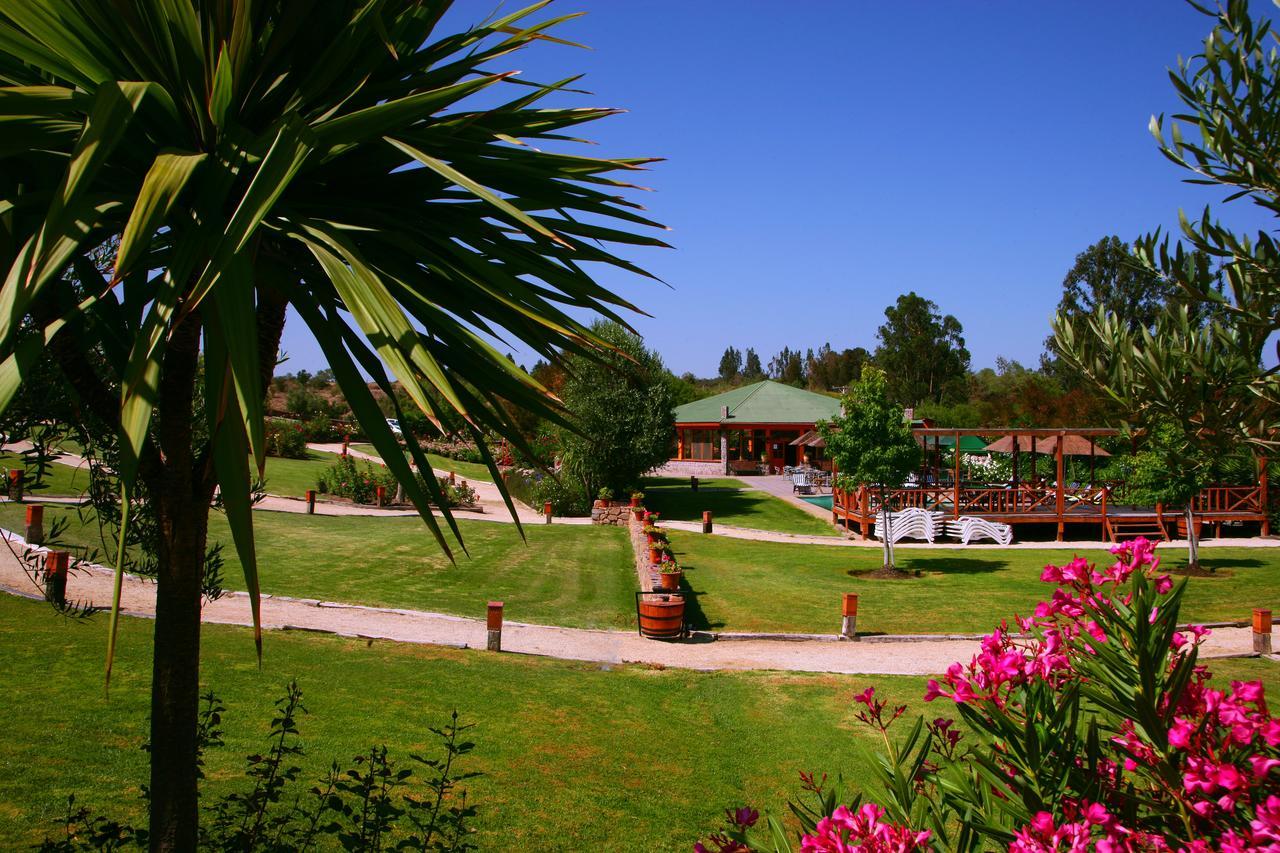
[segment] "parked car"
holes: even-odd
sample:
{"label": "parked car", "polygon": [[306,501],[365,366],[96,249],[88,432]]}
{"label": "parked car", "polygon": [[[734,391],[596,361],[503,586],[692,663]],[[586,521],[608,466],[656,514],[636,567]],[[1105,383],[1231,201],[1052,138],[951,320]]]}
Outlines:
{"label": "parked car", "polygon": [[403,436],[402,430],[397,419],[386,419],[387,424],[397,438],[402,438]]}

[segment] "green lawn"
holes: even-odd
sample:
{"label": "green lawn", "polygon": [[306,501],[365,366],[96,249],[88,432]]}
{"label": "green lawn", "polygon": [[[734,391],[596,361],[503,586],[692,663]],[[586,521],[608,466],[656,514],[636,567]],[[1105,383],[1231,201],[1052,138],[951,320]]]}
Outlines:
{"label": "green lawn", "polygon": [[[55,462],[50,465],[41,489],[31,489],[29,482],[27,494],[37,500],[41,495],[62,497],[80,495],[87,489],[89,477],[87,468],[77,468]],[[0,454],[0,468],[22,467],[22,457],[18,454],[5,452]]]}
{"label": "green lawn", "polygon": [[[211,625],[204,628],[202,678],[230,709],[224,717],[226,745],[207,752],[205,792],[215,795],[242,788],[242,756],[261,749],[272,702],[291,678],[299,680],[309,712],[300,724],[306,747],[304,782],[317,778],[333,757],[343,761],[374,744],[384,743],[408,766],[408,753],[430,752],[435,742],[426,727],[440,725],[454,708],[477,727],[469,733],[478,745],[467,766],[486,774],[467,786],[479,808],[480,848],[487,850],[686,850],[719,821],[723,809],[746,801],[780,811],[786,797],[798,793],[796,771],[819,768],[865,778],[870,769],[863,730],[851,728],[850,701],[867,679],[766,673],[713,674],[622,665],[613,666],[286,633],[268,633],[260,672],[248,630]],[[0,694],[6,698],[0,731],[0,832],[14,848],[37,844],[74,792],[78,803],[115,815],[140,820],[139,785],[145,781],[146,755],[138,748],[146,732],[152,622],[125,617],[109,701],[101,695],[105,616],[84,624],[68,623],[41,604],[0,595]],[[876,677],[882,689],[919,707],[923,680]]]}
{"label": "green lawn", "polygon": [[[442,724],[454,708],[477,727],[468,732],[478,745],[463,767],[486,774],[467,784],[468,798],[479,806],[477,842],[481,850],[685,850],[719,823],[723,808],[748,802],[777,815],[798,791],[798,770],[842,773],[854,788],[869,777],[871,753],[880,746],[853,717],[851,697],[872,682],[890,701],[907,702],[912,713],[937,711],[920,701],[924,679],[881,676],[822,676],[780,673],[711,673],[575,662],[281,632],[267,633],[261,670],[255,663],[251,634],[248,630],[207,624],[202,637],[202,680],[229,708],[223,719],[225,745],[207,751],[203,791],[211,797],[245,789],[242,756],[262,749],[272,703],[294,677],[304,691],[302,781],[308,785],[335,759],[343,761],[377,743],[407,764],[409,752],[433,754],[434,738],[425,729]],[[98,813],[141,822],[140,785],[146,780],[146,754],[138,748],[146,735],[152,622],[124,617],[109,700],[101,692],[101,667],[107,619],[101,615],[85,623],[67,622],[40,603],[0,595],[0,690],[6,709],[0,717],[0,834],[13,848],[30,847],[55,830],[69,793]],[[1280,687],[1280,669],[1265,660],[1212,661],[1217,680],[1262,679],[1273,696]]]}
{"label": "green lawn", "polygon": [[[253,515],[263,592],[344,602],[434,611],[481,617],[488,599],[504,600],[508,620],[580,627],[633,628],[635,576],[627,533],[619,528],[576,525],[527,526],[527,546],[512,524],[460,520],[459,524],[471,557],[458,553],[456,564],[450,564],[420,519],[317,516],[259,511]],[[46,509],[46,528],[58,517],[67,518],[71,526],[66,538],[69,543],[105,551],[94,525],[81,529],[76,511],[52,507]],[[223,517],[215,512],[211,520],[211,537],[224,543],[225,579],[230,588],[243,588],[241,570]],[[21,506],[0,505],[0,526],[20,530],[23,522]]]}
{"label": "green lawn", "polygon": [[[896,549],[899,567],[921,571],[922,577],[899,580],[874,579],[858,576],[881,566],[880,549],[759,542],[672,532],[671,543],[685,571],[685,584],[696,592],[703,627],[735,631],[802,632],[837,633],[840,623],[840,595],[847,592],[860,594],[858,625],[860,632],[897,633],[982,632],[1016,612],[1025,615],[1053,589],[1038,579],[1045,564],[1070,561],[1072,550],[1032,550]],[[1198,621],[1246,620],[1254,606],[1280,608],[1280,549],[1212,548],[1202,550],[1202,562],[1219,570],[1216,577],[1191,578],[1182,615]],[[1185,561],[1185,550],[1163,548],[1166,569]],[[1115,560],[1106,551],[1080,552],[1106,566]]]}
{"label": "green lawn", "polygon": [[315,489],[319,477],[339,459],[337,454],[307,450],[307,459],[293,459],[274,457],[267,457],[265,471],[266,491],[270,494],[289,497],[304,497],[307,490]]}
{"label": "green lawn", "polygon": [[[460,477],[470,481],[493,482],[492,476],[484,464],[451,459],[434,453],[426,453],[427,459],[434,469],[454,472]],[[369,454],[380,456],[377,450],[370,444],[352,444],[350,448]]]}
{"label": "green lawn", "polygon": [[668,478],[651,478],[644,481],[645,506],[668,520],[701,521],[704,510],[712,511],[714,521],[730,525],[788,533],[838,536],[839,532],[830,524],[764,491],[746,487],[741,481],[731,478],[700,479],[697,492],[692,492],[688,479]]}

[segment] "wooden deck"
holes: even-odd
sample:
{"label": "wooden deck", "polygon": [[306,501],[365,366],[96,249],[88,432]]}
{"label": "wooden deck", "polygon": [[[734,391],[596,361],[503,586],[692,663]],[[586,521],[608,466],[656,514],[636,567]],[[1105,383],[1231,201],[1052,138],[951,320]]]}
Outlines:
{"label": "wooden deck", "polygon": [[[1038,524],[1055,526],[1058,540],[1063,540],[1066,525],[1099,524],[1106,539],[1116,541],[1138,535],[1162,535],[1168,539],[1170,529],[1185,537],[1186,525],[1181,510],[1162,507],[1138,507],[1115,503],[1109,486],[1052,487],[1022,484],[1007,487],[954,485],[890,489],[884,494],[892,512],[912,507],[943,512],[952,517],[973,516],[1013,525]],[[1265,480],[1253,486],[1208,486],[1195,500],[1195,517],[1202,530],[1208,525],[1219,536],[1223,524],[1258,523],[1262,536],[1270,533],[1266,511],[1267,487]],[[837,488],[833,490],[832,522],[868,537],[880,510],[880,492],[876,488],[864,486],[852,491]]]}

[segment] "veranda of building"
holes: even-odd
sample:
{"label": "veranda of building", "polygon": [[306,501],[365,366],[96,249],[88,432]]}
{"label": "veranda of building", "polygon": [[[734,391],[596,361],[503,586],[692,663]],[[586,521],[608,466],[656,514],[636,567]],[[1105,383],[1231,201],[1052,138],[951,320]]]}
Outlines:
{"label": "veranda of building", "polygon": [[784,467],[807,464],[817,467],[830,467],[822,455],[822,448],[798,446],[793,443],[805,433],[814,429],[817,422],[835,417],[840,412],[840,401],[833,397],[766,380],[679,406],[675,411],[676,431],[675,454],[666,469],[698,475],[728,474],[777,473]]}

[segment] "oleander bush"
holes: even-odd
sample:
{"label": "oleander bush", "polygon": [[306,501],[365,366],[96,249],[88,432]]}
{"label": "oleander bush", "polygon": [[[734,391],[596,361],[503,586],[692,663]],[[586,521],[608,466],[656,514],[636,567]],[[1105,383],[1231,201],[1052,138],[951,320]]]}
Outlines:
{"label": "oleander bush", "polygon": [[[1280,844],[1280,721],[1271,717],[1261,682],[1234,682],[1225,690],[1210,685],[1210,670],[1199,663],[1197,650],[1209,631],[1199,626],[1178,627],[1178,615],[1186,584],[1161,573],[1152,543],[1139,540],[1112,548],[1117,562],[1102,571],[1079,558],[1064,566],[1047,566],[1041,578],[1056,586],[1052,596],[1012,629],[1002,622],[968,664],[954,663],[942,679],[929,681],[924,699],[951,703],[959,717],[900,723],[906,706],[890,707],[870,688],[858,697],[859,719],[880,732],[886,749],[879,757],[878,788],[850,798],[824,778],[804,777],[806,800],[792,804],[802,851],[902,851],[920,848],[961,851],[1003,848],[1020,853],[1057,850],[1156,851],[1275,850]],[[760,824],[753,809],[729,810],[725,828],[694,848],[699,851],[792,850],[792,838],[775,816]],[[906,724],[905,736],[894,740],[889,732]]]}
{"label": "oleander bush", "polygon": [[[317,489],[319,493],[347,499],[360,504],[375,504],[377,499],[377,487],[385,488],[386,503],[392,503],[397,492],[397,482],[393,474],[383,465],[379,465],[347,455],[338,457],[337,461],[317,479]],[[462,481],[450,484],[447,478],[437,477],[436,482],[445,504],[450,507],[473,506],[477,503],[476,490]],[[421,488],[426,488],[426,482],[422,472],[416,472]]]}
{"label": "oleander bush", "polygon": [[264,430],[265,443],[267,455],[281,458],[302,459],[307,458],[307,447],[308,437],[300,423],[284,419],[271,418],[266,420]]}

